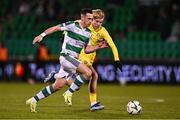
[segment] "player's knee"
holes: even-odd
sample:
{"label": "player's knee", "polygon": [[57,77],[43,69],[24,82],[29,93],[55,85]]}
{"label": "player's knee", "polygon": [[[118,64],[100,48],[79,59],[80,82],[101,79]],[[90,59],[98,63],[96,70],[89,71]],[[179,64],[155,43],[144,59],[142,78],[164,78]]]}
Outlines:
{"label": "player's knee", "polygon": [[89,69],[87,69],[85,73],[86,79],[89,80],[90,79],[92,75],[92,71]]}
{"label": "player's knee", "polygon": [[94,73],[93,77],[96,79],[94,80],[98,80],[98,74],[96,73]]}

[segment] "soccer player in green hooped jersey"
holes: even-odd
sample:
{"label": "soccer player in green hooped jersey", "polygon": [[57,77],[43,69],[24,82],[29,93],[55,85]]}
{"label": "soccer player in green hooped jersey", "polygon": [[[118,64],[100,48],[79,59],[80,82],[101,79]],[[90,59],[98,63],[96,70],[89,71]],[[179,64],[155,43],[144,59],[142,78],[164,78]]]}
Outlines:
{"label": "soccer player in green hooped jersey", "polygon": [[[106,43],[102,42],[95,46],[91,46],[90,37],[91,39],[91,33],[89,29],[88,28],[91,23],[93,19],[92,10],[88,9],[82,9],[81,12],[81,17],[80,21],[76,21],[68,22],[58,25],[49,28],[42,33],[36,37],[34,38],[33,43],[34,44],[42,41],[45,36],[53,33],[59,31],[66,31],[64,38],[64,40],[60,54],[59,60],[60,60],[61,67],[59,71],[55,76],[56,80],[53,84],[48,86],[44,88],[40,91],[34,96],[26,101],[26,104],[31,106],[30,107],[31,112],[36,112],[36,106],[38,101],[49,96],[50,95],[59,90],[67,83],[66,79],[70,76],[68,75],[75,74],[77,71],[79,74],[75,79],[73,84],[79,87],[83,84],[85,80],[89,80],[91,78],[92,72],[87,66],[81,63],[78,59],[78,57],[82,48],[85,48],[85,53],[90,53],[102,48],[108,47]],[[71,101],[71,95],[69,94],[70,95],[66,95],[66,100],[69,101],[69,105],[72,104]]]}
{"label": "soccer player in green hooped jersey", "polygon": [[[103,10],[99,9],[95,9],[94,11],[93,9],[93,20],[92,24],[88,27],[91,31],[91,45],[94,46],[103,41],[105,41],[109,46],[112,50],[114,57],[115,64],[116,68],[120,69],[121,71],[122,67],[122,64],[121,64],[117,48],[114,43],[111,37],[106,29],[102,26],[104,21],[105,14],[104,14]],[[98,75],[94,68],[93,67],[93,63],[95,59],[96,53],[95,51],[91,53],[87,54],[84,51],[84,49],[82,49],[80,54],[79,56],[79,60],[90,68],[92,72],[92,76],[89,82],[89,90],[90,106],[90,110],[93,111],[104,109],[104,105],[103,105],[99,102],[97,102],[97,98],[96,91],[97,85]],[[80,88],[75,84],[72,84],[75,75],[73,75],[69,77],[68,84],[71,85],[70,87],[63,95],[65,99],[65,103],[68,105],[73,105],[68,103],[72,103],[72,102],[67,100],[66,96],[69,94],[73,95],[74,92]],[[44,82],[48,82],[56,80],[54,78],[54,77],[56,74],[55,70],[54,72],[53,70],[49,75],[49,76],[44,79]]]}

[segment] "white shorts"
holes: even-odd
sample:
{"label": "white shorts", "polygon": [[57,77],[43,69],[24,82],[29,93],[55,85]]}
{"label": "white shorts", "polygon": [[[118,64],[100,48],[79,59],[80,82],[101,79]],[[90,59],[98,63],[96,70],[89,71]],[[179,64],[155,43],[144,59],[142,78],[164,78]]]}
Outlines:
{"label": "white shorts", "polygon": [[77,68],[81,62],[77,59],[71,56],[66,54],[67,55],[61,55],[60,58],[59,57],[61,67],[59,71],[55,76],[55,78],[65,78],[66,79],[72,75],[76,73]]}

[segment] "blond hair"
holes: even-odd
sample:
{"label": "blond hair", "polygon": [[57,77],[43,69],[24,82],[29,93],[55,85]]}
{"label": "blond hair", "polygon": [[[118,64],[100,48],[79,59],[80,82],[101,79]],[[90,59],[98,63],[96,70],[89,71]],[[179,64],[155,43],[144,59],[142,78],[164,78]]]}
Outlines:
{"label": "blond hair", "polygon": [[94,11],[93,9],[93,18],[96,19],[104,19],[105,15],[103,11],[104,10],[99,9],[95,9]]}

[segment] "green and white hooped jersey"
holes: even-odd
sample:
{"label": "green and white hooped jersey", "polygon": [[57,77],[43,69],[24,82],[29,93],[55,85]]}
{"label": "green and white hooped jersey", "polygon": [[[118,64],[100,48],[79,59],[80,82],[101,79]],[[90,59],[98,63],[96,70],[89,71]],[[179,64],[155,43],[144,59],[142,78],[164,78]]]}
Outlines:
{"label": "green and white hooped jersey", "polygon": [[64,40],[62,47],[62,49],[61,53],[67,53],[74,57],[78,57],[82,49],[85,45],[90,44],[91,33],[89,29],[88,28],[82,29],[79,24],[78,22],[74,21],[70,21],[65,23],[60,24],[62,32],[63,31],[65,31]]}

